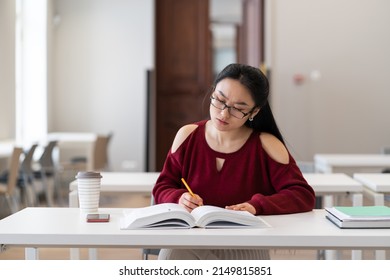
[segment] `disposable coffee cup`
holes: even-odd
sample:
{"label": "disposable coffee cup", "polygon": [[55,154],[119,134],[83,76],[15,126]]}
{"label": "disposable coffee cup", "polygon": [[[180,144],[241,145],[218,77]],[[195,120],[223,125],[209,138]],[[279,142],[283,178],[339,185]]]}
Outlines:
{"label": "disposable coffee cup", "polygon": [[81,213],[85,214],[94,213],[98,213],[100,195],[101,181],[102,175],[98,172],[86,171],[88,172],[79,172],[76,176],[78,187],[78,192],[79,206]]}

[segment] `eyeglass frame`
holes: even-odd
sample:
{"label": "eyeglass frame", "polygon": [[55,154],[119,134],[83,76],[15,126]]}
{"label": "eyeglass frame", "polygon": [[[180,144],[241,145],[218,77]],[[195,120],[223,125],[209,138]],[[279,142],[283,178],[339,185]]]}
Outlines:
{"label": "eyeglass frame", "polygon": [[[249,115],[255,110],[256,106],[250,110],[250,111],[246,113],[238,109],[233,106],[228,106],[226,103],[211,95],[210,98],[210,104],[215,108],[222,111],[226,109],[228,109],[229,114],[234,117],[238,119],[242,119]],[[242,114],[244,115],[240,118],[232,114],[231,113],[231,109],[232,109]],[[213,100],[214,100],[221,103],[224,107],[222,109],[217,107],[213,104]]]}

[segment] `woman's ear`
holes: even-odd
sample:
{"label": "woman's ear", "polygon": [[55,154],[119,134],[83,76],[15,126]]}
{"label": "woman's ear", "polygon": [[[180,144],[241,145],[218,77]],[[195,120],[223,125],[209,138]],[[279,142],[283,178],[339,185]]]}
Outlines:
{"label": "woman's ear", "polygon": [[256,107],[249,116],[249,118],[253,118],[260,112],[261,108],[260,107]]}

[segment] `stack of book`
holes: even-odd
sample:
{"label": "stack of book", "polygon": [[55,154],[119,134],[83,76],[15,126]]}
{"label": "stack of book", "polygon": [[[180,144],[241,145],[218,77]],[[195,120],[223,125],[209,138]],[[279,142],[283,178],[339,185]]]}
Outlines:
{"label": "stack of book", "polygon": [[333,207],[325,208],[326,212],[326,218],[328,219],[336,225],[341,228],[390,228],[390,207],[384,206],[337,206]]}

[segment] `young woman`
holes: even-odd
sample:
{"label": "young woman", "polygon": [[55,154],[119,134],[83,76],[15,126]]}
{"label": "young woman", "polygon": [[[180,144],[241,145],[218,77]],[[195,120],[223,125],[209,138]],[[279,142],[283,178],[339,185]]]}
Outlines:
{"label": "young woman", "polygon": [[[268,102],[269,84],[265,75],[258,69],[247,65],[237,64],[229,64],[216,78],[210,98],[210,119],[187,125],[179,129],[168,154],[163,169],[153,190],[156,203],[174,202],[180,204],[189,211],[203,204],[219,206],[239,211],[247,211],[256,215],[271,215],[312,211],[315,203],[315,195],[313,190],[304,179],[301,172],[286,147],[282,136],[277,126]],[[269,255],[267,250],[178,250],[162,249],[158,259],[268,259]],[[182,183],[181,178],[185,179],[195,195],[191,195]]]}

